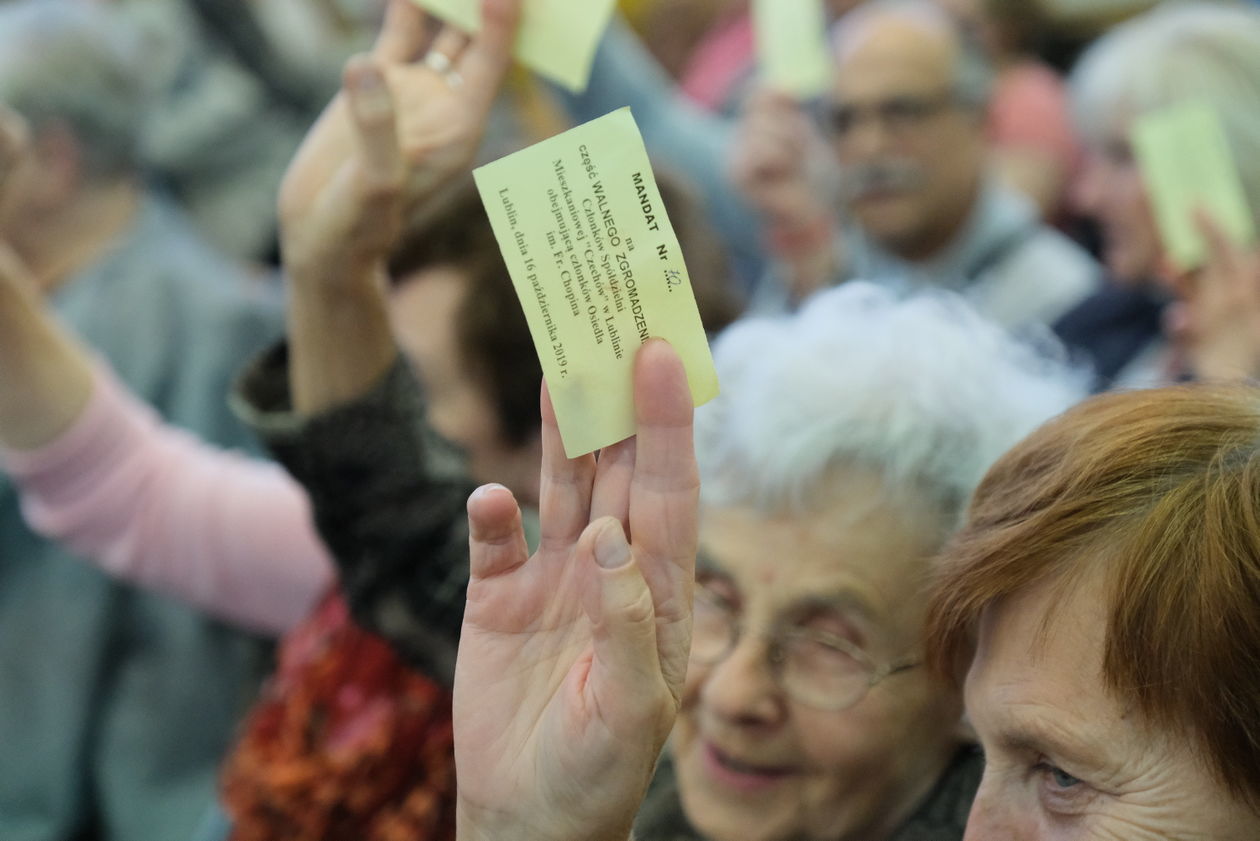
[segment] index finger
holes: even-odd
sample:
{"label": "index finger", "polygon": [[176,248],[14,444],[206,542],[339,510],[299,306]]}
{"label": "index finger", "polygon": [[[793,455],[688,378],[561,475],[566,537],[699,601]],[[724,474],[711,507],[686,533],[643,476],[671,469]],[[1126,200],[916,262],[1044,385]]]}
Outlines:
{"label": "index finger", "polygon": [[631,485],[630,515],[631,529],[636,550],[647,553],[650,557],[683,565],[694,562],[699,482],[694,447],[693,421],[694,407],[684,368],[678,355],[669,344],[659,339],[650,341],[640,349],[635,368],[635,401],[637,425],[634,473]]}
{"label": "index finger", "polygon": [[495,97],[511,63],[513,48],[521,16],[522,0],[481,0],[481,29],[461,58],[458,69],[463,79],[468,96],[481,107],[488,108]]}

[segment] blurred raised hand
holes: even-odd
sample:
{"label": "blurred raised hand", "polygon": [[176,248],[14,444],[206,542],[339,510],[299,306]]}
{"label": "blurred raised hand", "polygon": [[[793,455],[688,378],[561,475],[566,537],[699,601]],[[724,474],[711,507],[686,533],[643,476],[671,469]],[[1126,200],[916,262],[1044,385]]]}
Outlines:
{"label": "blurred raised hand", "polygon": [[1194,374],[1200,379],[1229,379],[1260,376],[1260,247],[1245,248],[1236,244],[1217,221],[1204,211],[1197,215],[1198,226],[1208,244],[1208,255],[1203,267],[1192,272],[1174,274],[1173,288],[1178,300],[1172,305],[1168,318],[1169,333]]}
{"label": "blurred raised hand", "polygon": [[728,166],[731,180],[763,219],[766,243],[780,265],[780,273],[792,298],[799,301],[830,281],[837,268],[834,199],[837,178],[834,162],[824,140],[799,102],[785,93],[764,88],[750,96],[742,113]]}
{"label": "blurred raised hand", "polygon": [[371,54],[353,57],[346,67],[342,92],[333,100],[307,136],[287,172],[280,192],[279,207],[285,263],[291,273],[330,280],[388,253],[406,208],[423,202],[454,177],[466,172],[480,143],[491,106],[509,66],[522,0],[483,0],[481,32],[474,37],[435,22],[410,0],[390,0],[383,27]]}
{"label": "blurred raised hand", "polygon": [[689,654],[699,485],[692,440],[692,403],[681,362],[666,343],[654,340],[640,350],[634,370],[638,436],[601,452],[600,456],[566,460],[551,404],[544,393],[540,548],[529,558],[516,502],[504,487],[484,486],[470,498],[471,577],[455,678],[454,715],[460,841],[624,841],[677,712]]}
{"label": "blurred raised hand", "polygon": [[407,215],[416,208],[433,203],[446,183],[467,172],[483,136],[489,111],[508,68],[522,0],[483,0],[481,33],[473,37],[451,27],[437,25],[410,0],[391,0],[380,36],[371,54],[352,58],[345,70],[343,88],[309,133],[286,174],[279,199],[283,260],[293,290],[290,301],[291,382],[295,409],[310,414],[350,401],[365,393],[397,357],[383,292],[386,261]]}

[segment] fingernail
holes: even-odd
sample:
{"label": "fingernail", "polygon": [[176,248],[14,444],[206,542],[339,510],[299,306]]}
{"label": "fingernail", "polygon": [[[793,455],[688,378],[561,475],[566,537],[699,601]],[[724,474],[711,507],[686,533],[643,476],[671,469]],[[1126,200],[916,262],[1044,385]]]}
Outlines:
{"label": "fingernail", "polygon": [[620,525],[611,522],[603,528],[597,536],[594,550],[597,563],[604,569],[617,569],[627,564],[630,559],[630,548],[626,541]]}
{"label": "fingernail", "polygon": [[488,483],[477,488],[474,492],[474,496],[480,498],[496,490],[508,490],[504,485],[497,483]]}

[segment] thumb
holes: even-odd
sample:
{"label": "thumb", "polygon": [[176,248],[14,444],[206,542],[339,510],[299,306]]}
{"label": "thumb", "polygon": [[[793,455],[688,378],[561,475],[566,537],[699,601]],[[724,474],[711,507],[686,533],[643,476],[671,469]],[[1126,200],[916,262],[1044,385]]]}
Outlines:
{"label": "thumb", "polygon": [[597,707],[609,728],[617,731],[624,727],[641,727],[643,718],[656,715],[663,681],[657,643],[655,607],[653,597],[625,536],[621,522],[605,516],[588,527],[583,540],[589,551],[580,553],[592,567],[596,584],[588,589],[586,609],[593,628],[594,656],[588,681]]}

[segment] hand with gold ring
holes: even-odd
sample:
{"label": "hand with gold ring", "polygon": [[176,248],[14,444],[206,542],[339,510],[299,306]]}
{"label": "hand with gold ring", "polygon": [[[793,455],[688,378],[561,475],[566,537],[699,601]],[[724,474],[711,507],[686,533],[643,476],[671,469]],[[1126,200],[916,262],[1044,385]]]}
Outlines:
{"label": "hand with gold ring", "polygon": [[307,277],[343,277],[385,257],[396,236],[404,210],[426,201],[444,184],[468,169],[482,138],[488,114],[508,68],[522,0],[482,0],[482,31],[474,37],[445,24],[432,33],[435,23],[410,0],[391,0],[380,35],[370,55],[352,57],[345,70],[343,88],[308,134],[286,174],[280,195],[279,210],[286,266],[296,283]]}
{"label": "hand with gold ring", "polygon": [[290,375],[295,410],[314,413],[364,394],[397,356],[383,291],[387,261],[406,217],[416,208],[434,204],[448,183],[468,170],[483,135],[488,115],[508,68],[522,0],[482,0],[482,30],[474,38],[448,25],[431,32],[434,23],[410,0],[391,0],[380,36],[370,55],[354,57],[345,69],[343,89],[312,128],[286,174],[279,201],[282,252],[291,290],[289,313]]}

